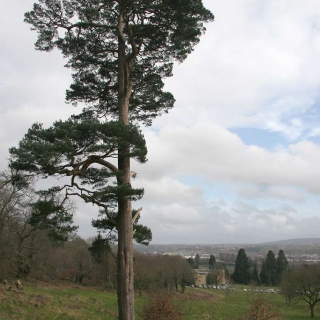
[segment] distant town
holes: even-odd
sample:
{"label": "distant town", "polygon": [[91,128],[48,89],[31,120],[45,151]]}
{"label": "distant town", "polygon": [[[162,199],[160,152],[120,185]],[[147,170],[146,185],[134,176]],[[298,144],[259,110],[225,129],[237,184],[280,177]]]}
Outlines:
{"label": "distant town", "polygon": [[177,255],[187,259],[190,258],[195,258],[195,254],[199,254],[200,258],[204,260],[209,259],[210,255],[214,255],[218,261],[230,264],[234,263],[238,252],[240,248],[244,248],[249,258],[258,262],[263,260],[269,250],[277,253],[280,249],[284,250],[287,259],[289,263],[310,262],[320,262],[320,238],[312,238],[310,239],[295,239],[258,244],[210,244],[196,244],[192,245],[188,244],[150,244],[149,246],[137,245],[135,246],[135,250],[144,253],[166,255]]}

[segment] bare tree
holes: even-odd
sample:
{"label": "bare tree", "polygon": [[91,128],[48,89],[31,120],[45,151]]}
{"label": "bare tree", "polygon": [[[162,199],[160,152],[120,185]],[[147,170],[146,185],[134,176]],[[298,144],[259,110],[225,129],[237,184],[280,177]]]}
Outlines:
{"label": "bare tree", "polygon": [[[320,300],[320,264],[316,264],[312,265],[305,265],[288,273],[282,282],[281,287],[288,289],[289,293],[295,292],[294,297],[298,299],[307,303],[310,309],[310,316],[314,318],[314,311],[315,307]],[[292,296],[289,297],[292,299]]]}
{"label": "bare tree", "polygon": [[0,172],[0,233],[4,231],[8,224],[10,219],[15,218],[20,215],[17,208],[24,200],[24,194],[21,189],[12,183],[12,175],[8,172]]}
{"label": "bare tree", "polygon": [[[71,221],[70,216],[74,209],[73,204],[67,199],[61,206],[61,199],[48,195],[44,195],[34,190],[32,186],[32,180],[27,176],[23,176],[13,172],[0,172],[0,241],[1,239],[0,254],[6,258],[1,260],[1,269],[7,270],[7,274],[15,270],[17,278],[25,278],[30,273],[31,269],[38,262],[33,257],[40,252],[43,241],[43,234],[47,235],[55,240],[62,241],[67,240],[70,232],[74,231],[77,228],[70,226]],[[39,242],[37,238],[42,239]]]}

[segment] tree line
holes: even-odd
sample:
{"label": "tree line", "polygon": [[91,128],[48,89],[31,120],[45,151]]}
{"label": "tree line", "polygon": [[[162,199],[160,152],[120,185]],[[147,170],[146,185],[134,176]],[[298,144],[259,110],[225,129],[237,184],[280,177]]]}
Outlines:
{"label": "tree line", "polygon": [[[71,213],[76,209],[72,203],[66,200],[61,207],[60,198],[56,198],[54,194],[37,192],[33,188],[33,182],[30,177],[21,175],[14,172],[0,172],[0,280],[17,278],[49,281],[58,281],[110,288],[118,287],[116,258],[117,252],[113,244],[101,232],[94,238],[85,240],[77,236]],[[315,309],[320,300],[320,264],[314,264],[288,268],[288,262],[282,249],[277,256],[270,250],[259,269],[256,263],[248,258],[244,249],[240,249],[236,258],[235,268],[232,278],[235,283],[280,286],[281,292],[289,304],[295,300],[302,300],[309,306],[311,317],[314,317]],[[206,263],[212,271],[208,273],[207,284],[214,284],[218,282],[216,269],[222,269],[227,270],[225,264],[218,261],[213,254],[209,259],[201,261],[200,256],[196,255],[195,259],[184,259],[178,256],[148,255],[135,252],[134,257],[134,271],[135,275],[134,288],[141,294],[146,291],[167,290],[180,290],[184,292],[186,286],[194,283],[194,269]]]}
{"label": "tree line", "polygon": [[76,235],[77,227],[73,225],[72,215],[75,209],[74,204],[66,199],[61,206],[60,198],[51,193],[36,192],[33,187],[33,180],[27,176],[23,176],[14,172],[0,172],[0,280],[9,280],[14,278],[25,279],[31,279],[47,281],[64,281],[82,283],[89,278],[93,285],[103,285],[115,282],[116,266],[115,260],[109,243],[102,239],[101,235],[87,241]]}
{"label": "tree line", "polygon": [[277,286],[280,284],[283,277],[288,268],[288,262],[286,258],[283,250],[280,250],[276,258],[275,254],[270,250],[269,250],[265,259],[263,260],[262,265],[260,272],[259,271],[257,263],[249,259],[244,249],[242,247],[238,252],[235,263],[235,267],[234,271],[232,275],[232,279],[234,283],[245,284],[254,283],[258,285]]}
{"label": "tree line", "polygon": [[[84,240],[76,234],[76,229],[70,215],[75,209],[72,203],[65,204],[64,211],[60,213],[60,219],[50,210],[54,204],[55,198],[47,197],[45,202],[42,194],[34,191],[32,181],[28,177],[18,176],[10,172],[1,172],[0,177],[0,281],[11,280],[15,278],[48,281],[61,281],[108,288],[117,288],[117,279],[116,248],[101,232],[95,237]],[[135,287],[139,292],[151,290],[176,290],[180,287],[183,292],[186,285],[191,285],[194,281],[193,270],[187,261],[179,256],[146,255],[135,252],[134,257]],[[40,202],[45,208],[39,208]]]}

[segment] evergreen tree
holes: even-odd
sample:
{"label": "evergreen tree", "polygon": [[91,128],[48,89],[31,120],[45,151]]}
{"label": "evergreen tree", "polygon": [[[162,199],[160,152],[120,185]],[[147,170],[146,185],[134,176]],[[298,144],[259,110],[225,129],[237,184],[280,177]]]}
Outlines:
{"label": "evergreen tree", "polygon": [[276,284],[279,285],[285,272],[287,271],[288,266],[288,262],[286,258],[283,250],[280,250],[277,257],[277,273]]}
{"label": "evergreen tree", "polygon": [[250,267],[249,260],[243,248],[241,248],[238,252],[236,259],[234,272],[232,276],[233,280],[235,283],[244,284],[248,284],[250,280],[251,277],[250,272]]}
{"label": "evergreen tree", "polygon": [[267,286],[271,285],[271,276],[265,262],[265,260],[262,265],[262,268],[260,274],[260,281],[262,285],[267,285]]}
{"label": "evergreen tree", "polygon": [[214,255],[211,255],[209,259],[209,269],[214,269],[216,266],[216,259]]}
{"label": "evergreen tree", "polygon": [[[130,148],[128,155],[140,162],[144,162],[147,151],[144,138],[135,126],[126,126],[115,121],[103,123],[95,119],[81,120],[74,116],[66,121],[57,121],[49,129],[43,129],[41,124],[34,124],[19,144],[19,148],[10,148],[11,158],[10,167],[16,170],[23,170],[29,174],[44,178],[54,175],[71,177],[69,183],[37,192],[44,196],[34,205],[39,213],[35,218],[40,219],[47,223],[45,213],[54,212],[59,208],[64,208],[65,204],[70,196],[78,196],[86,202],[92,203],[100,208],[100,219],[93,220],[93,225],[100,229],[109,229],[109,242],[118,240],[116,233],[119,229],[118,225],[117,204],[119,196],[125,194],[132,200],[139,200],[143,194],[143,189],[134,189],[127,185],[114,186],[114,182],[119,174],[118,168],[107,160],[116,154],[115,145],[120,146],[124,144],[129,144]],[[137,210],[132,210],[133,228],[135,232],[133,236],[138,243],[148,243],[151,239],[151,231],[147,228],[138,224],[139,216]],[[56,200],[52,209],[52,202],[53,196]]]}
{"label": "evergreen tree", "polygon": [[91,255],[95,262],[100,263],[101,263],[106,259],[108,255],[111,251],[110,245],[108,241],[108,240],[103,238],[100,233],[99,233],[97,237],[93,240],[92,244],[88,249],[91,253]]}
{"label": "evergreen tree", "polygon": [[[69,195],[77,195],[85,201],[99,206],[101,210],[101,218],[96,221],[96,227],[117,230],[118,255],[118,297],[119,319],[134,320],[133,259],[132,241],[134,224],[141,210],[133,211],[131,201],[140,199],[144,191],[131,188],[130,158],[145,159],[145,148],[139,143],[133,143],[130,132],[134,132],[137,139],[142,136],[133,125],[139,122],[150,125],[153,118],[173,107],[174,99],[171,94],[163,91],[163,79],[172,75],[173,60],[182,62],[192,51],[205,29],[202,22],[213,21],[212,13],[205,9],[201,0],[40,0],[34,6],[32,11],[25,14],[25,19],[39,35],[35,45],[37,50],[50,51],[57,47],[68,60],[67,66],[73,70],[73,81],[66,95],[67,100],[75,105],[79,102],[84,102],[88,105],[81,115],[72,119],[73,127],[81,126],[82,122],[94,131],[102,125],[108,125],[108,121],[115,120],[113,126],[116,133],[110,133],[113,138],[112,143],[106,143],[104,133],[101,148],[99,136],[93,134],[93,143],[85,130],[80,132],[81,144],[86,153],[74,153],[73,146],[64,144],[64,134],[57,137],[57,129],[49,139],[47,131],[46,147],[44,152],[36,142],[43,129],[37,125],[31,129],[38,134],[32,141],[31,132],[23,144],[33,148],[20,166],[20,156],[26,155],[27,150],[12,150],[12,165],[24,170],[44,175],[59,175],[72,177]],[[75,178],[82,179],[84,184],[92,184],[98,191],[78,185]],[[118,159],[117,167],[108,161],[108,157]],[[63,164],[59,163],[59,170],[55,164],[61,157],[65,156]],[[29,168],[26,164],[27,157],[30,161]],[[51,158],[44,153],[50,152]],[[143,233],[147,230],[139,227]],[[64,149],[60,150],[60,142]]]}
{"label": "evergreen tree", "polygon": [[278,283],[277,279],[278,279],[277,260],[274,253],[270,250],[269,250],[265,261],[266,267],[270,276],[271,285],[275,285]]}
{"label": "evergreen tree", "polygon": [[46,230],[48,231],[48,235],[53,241],[60,242],[65,242],[69,239],[71,234],[75,232],[78,227],[73,225],[73,214],[74,210],[71,204],[68,200],[64,198],[63,200],[54,192],[49,190],[35,192],[38,196],[37,200],[30,204],[31,208],[31,215],[28,220],[28,223],[32,226],[34,230],[39,229]]}
{"label": "evergreen tree", "polygon": [[200,263],[200,257],[198,253],[197,253],[195,257],[195,261],[196,269],[199,269]]}

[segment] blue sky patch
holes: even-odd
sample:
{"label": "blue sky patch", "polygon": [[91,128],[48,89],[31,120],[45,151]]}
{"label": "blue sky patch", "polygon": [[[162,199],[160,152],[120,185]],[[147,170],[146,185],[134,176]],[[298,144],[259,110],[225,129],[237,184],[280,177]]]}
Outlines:
{"label": "blue sky patch", "polygon": [[265,130],[254,128],[238,128],[234,129],[230,129],[230,131],[238,135],[241,140],[247,145],[254,145],[271,150],[273,150],[276,146],[281,145],[286,147],[291,143],[280,133],[276,132],[272,132]]}

